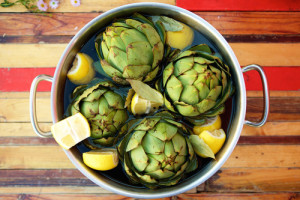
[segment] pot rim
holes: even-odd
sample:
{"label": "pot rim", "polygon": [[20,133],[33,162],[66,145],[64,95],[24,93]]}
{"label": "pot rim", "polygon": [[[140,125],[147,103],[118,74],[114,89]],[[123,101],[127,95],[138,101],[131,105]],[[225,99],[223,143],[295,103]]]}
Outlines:
{"label": "pot rim", "polygon": [[54,123],[60,120],[57,104],[62,102],[57,102],[58,96],[58,87],[61,86],[59,78],[66,59],[69,54],[76,43],[83,34],[88,31],[89,28],[100,19],[102,19],[114,13],[130,8],[134,8],[149,7],[153,8],[157,7],[165,9],[185,15],[195,19],[200,24],[206,28],[214,37],[218,39],[219,44],[226,50],[233,64],[233,68],[235,69],[236,77],[235,84],[239,85],[237,93],[238,99],[237,103],[240,103],[238,109],[237,120],[236,131],[231,141],[229,146],[223,154],[224,155],[218,157],[218,161],[212,161],[216,162],[212,167],[209,164],[205,167],[211,167],[206,173],[198,179],[186,184],[174,191],[165,190],[165,188],[145,193],[129,189],[125,189],[117,186],[118,183],[109,185],[108,183],[96,177],[96,173],[91,170],[87,170],[85,165],[79,161],[79,157],[75,155],[72,150],[64,150],[67,156],[76,167],[80,171],[93,182],[105,189],[122,195],[137,198],[158,198],[167,197],[183,193],[199,185],[208,179],[219,170],[231,154],[237,143],[244,124],[246,112],[246,90],[243,75],[238,61],[232,49],[224,38],[215,28],[202,18],[191,12],[179,7],[162,3],[134,3],[118,7],[103,13],[92,20],[81,29],[72,39],[67,46],[62,55],[55,71],[51,92],[51,105],[52,119]]}

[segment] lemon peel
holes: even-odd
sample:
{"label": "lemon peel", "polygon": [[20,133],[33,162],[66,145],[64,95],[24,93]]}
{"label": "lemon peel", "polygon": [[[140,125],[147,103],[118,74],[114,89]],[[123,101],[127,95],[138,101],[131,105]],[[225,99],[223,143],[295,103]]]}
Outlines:
{"label": "lemon peel", "polygon": [[95,75],[95,71],[93,65],[93,60],[91,57],[84,53],[77,53],[72,65],[71,69],[68,71],[67,76],[71,82],[72,82],[75,84],[86,84],[90,82],[94,77]]}
{"label": "lemon peel", "polygon": [[103,149],[98,149],[89,151],[82,154],[83,158],[83,162],[89,167],[96,170],[105,171],[110,170],[116,167],[117,166],[119,161],[118,156],[117,150],[113,148],[107,148]]}
{"label": "lemon peel", "polygon": [[194,134],[198,135],[202,133],[202,132],[206,130],[209,131],[213,131],[217,129],[220,129],[221,127],[221,119],[219,115],[216,116],[212,118],[207,118],[205,124],[197,126],[194,126],[193,130]]}
{"label": "lemon peel", "polygon": [[210,148],[215,155],[222,147],[225,141],[226,137],[226,135],[223,129],[216,129],[218,130],[211,131],[211,132],[206,130],[202,132],[199,136],[199,137],[203,139],[203,140]]}

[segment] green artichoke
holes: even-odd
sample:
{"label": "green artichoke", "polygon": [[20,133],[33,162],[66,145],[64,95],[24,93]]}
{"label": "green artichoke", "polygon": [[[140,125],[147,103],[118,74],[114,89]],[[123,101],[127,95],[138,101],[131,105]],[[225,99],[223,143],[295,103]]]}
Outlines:
{"label": "green artichoke", "polygon": [[209,117],[221,114],[224,110],[224,103],[231,94],[233,90],[231,77],[228,66],[221,61],[221,59],[213,55],[212,50],[207,45],[203,44],[193,47],[176,55],[163,71],[163,79],[162,83],[164,90],[164,94],[165,106],[171,111],[180,113],[182,115],[188,117],[197,117],[195,116]]}
{"label": "green artichoke", "polygon": [[132,79],[139,80],[146,82],[153,80],[161,67],[160,64],[163,58],[164,53],[165,31],[160,23],[153,24],[150,20],[141,15],[136,13],[132,18],[124,19],[118,21],[107,27],[106,30],[98,35],[95,41],[96,50],[100,59],[101,65],[105,73],[111,77],[116,82],[123,85],[129,84],[125,79]]}
{"label": "green artichoke", "polygon": [[174,185],[183,177],[185,173],[190,172],[196,169],[198,165],[196,155],[186,135],[188,133],[186,129],[182,124],[176,122],[171,118],[159,116],[145,118],[134,123],[133,127],[130,127],[128,132],[121,142],[118,147],[119,156],[126,173],[132,182],[136,183],[140,183],[150,188],[155,188],[161,186],[167,186]]}
{"label": "green artichoke", "polygon": [[71,116],[79,112],[83,114],[87,119],[90,125],[91,129],[91,138],[95,144],[99,144],[105,146],[111,146],[115,144],[121,132],[121,128],[128,119],[128,114],[124,106],[124,100],[121,95],[118,94],[109,88],[115,87],[111,82],[103,81],[95,84],[89,85],[79,86],[74,90],[73,95],[75,99],[71,104],[69,109]]}

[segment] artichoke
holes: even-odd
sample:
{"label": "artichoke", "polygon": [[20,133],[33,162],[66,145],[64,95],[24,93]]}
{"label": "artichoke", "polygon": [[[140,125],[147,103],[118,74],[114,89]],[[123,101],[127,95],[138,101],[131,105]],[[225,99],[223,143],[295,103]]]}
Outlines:
{"label": "artichoke", "polygon": [[193,47],[176,55],[163,71],[162,84],[164,91],[165,106],[171,111],[180,113],[182,115],[188,117],[194,117],[198,116],[207,117],[211,117],[220,114],[224,111],[224,103],[231,94],[233,90],[231,77],[229,67],[221,61],[221,59],[213,55],[212,50],[207,45],[204,44]]}
{"label": "artichoke", "polygon": [[126,173],[133,183],[140,183],[150,188],[155,188],[161,186],[167,186],[174,185],[183,177],[185,173],[190,172],[196,169],[198,165],[196,155],[187,137],[188,133],[186,129],[181,123],[175,122],[172,118],[160,116],[153,116],[151,117],[147,117],[134,123],[133,127],[130,127],[128,132],[121,142],[118,147],[119,157],[123,164]]}
{"label": "artichoke", "polygon": [[105,146],[111,146],[115,144],[120,135],[124,131],[120,131],[122,127],[127,120],[129,115],[124,107],[124,100],[121,95],[118,94],[109,88],[116,87],[110,82],[106,81],[102,81],[95,84],[91,83],[91,85],[78,86],[73,93],[74,99],[70,106],[69,111],[71,115],[73,115],[79,112],[83,114],[87,119],[90,125],[91,129],[91,138],[95,144],[99,144]]}
{"label": "artichoke", "polygon": [[121,19],[106,28],[106,30],[98,35],[95,41],[96,50],[100,59],[101,65],[105,73],[111,77],[116,82],[123,85],[129,84],[125,79],[132,79],[139,80],[146,82],[153,80],[156,76],[160,68],[160,64],[164,54],[165,31],[160,23],[153,24],[150,20],[141,15],[136,13],[131,18],[125,19]]}

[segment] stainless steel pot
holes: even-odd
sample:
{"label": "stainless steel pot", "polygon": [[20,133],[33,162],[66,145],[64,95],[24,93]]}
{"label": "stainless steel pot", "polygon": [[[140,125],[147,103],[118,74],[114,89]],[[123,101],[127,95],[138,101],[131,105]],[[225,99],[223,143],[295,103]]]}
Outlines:
{"label": "stainless steel pot", "polygon": [[[231,122],[228,129],[226,142],[221,150],[216,156],[216,160],[209,163],[193,176],[188,178],[176,185],[171,187],[153,190],[126,185],[112,180],[100,174],[89,168],[83,163],[81,155],[77,149],[65,150],[65,152],[74,165],[88,178],[103,188],[119,194],[136,198],[158,198],[167,197],[179,194],[191,189],[199,185],[211,177],[226,161],[235,147],[238,140],[244,124],[252,126],[262,126],[266,121],[269,110],[269,92],[266,77],[261,67],[257,65],[251,65],[241,68],[234,53],[229,45],[218,31],[207,22],[200,17],[188,11],[178,7],[159,3],[137,3],[123,6],[113,9],[98,16],[81,29],[70,42],[62,55],[55,72],[54,77],[46,75],[39,75],[33,80],[30,93],[30,111],[31,121],[35,132],[42,137],[51,137],[51,132],[44,132],[39,128],[36,116],[36,108],[35,104],[36,98],[36,89],[39,82],[43,80],[52,82],[51,95],[51,108],[53,124],[62,119],[63,113],[63,105],[64,90],[67,72],[76,54],[85,43],[102,28],[108,25],[113,19],[126,16],[130,16],[133,12],[138,12],[153,15],[167,15],[187,24],[200,32],[207,38],[217,47],[224,58],[226,63],[230,66],[232,75],[236,89]],[[255,70],[259,72],[262,80],[264,96],[264,111],[262,119],[258,122],[245,121],[246,107],[246,91],[242,72],[243,73],[251,70]]]}

